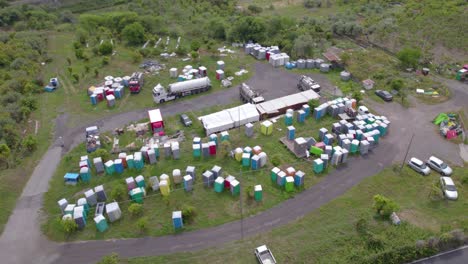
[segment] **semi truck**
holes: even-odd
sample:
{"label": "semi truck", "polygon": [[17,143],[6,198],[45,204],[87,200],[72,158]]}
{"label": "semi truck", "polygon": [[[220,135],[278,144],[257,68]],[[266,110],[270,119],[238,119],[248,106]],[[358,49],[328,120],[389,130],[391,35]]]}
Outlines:
{"label": "semi truck", "polygon": [[130,77],[130,78],[128,83],[130,92],[134,94],[140,92],[144,84],[143,72],[134,72]]}
{"label": "semi truck", "polygon": [[250,88],[247,84],[243,83],[239,86],[240,99],[245,103],[248,103],[257,104],[265,101],[263,97],[261,96],[256,92]]}
{"label": "semi truck", "polygon": [[297,88],[302,91],[308,90],[312,90],[315,92],[319,93],[321,88],[319,84],[312,79],[312,78],[308,76],[302,75],[299,80],[298,85],[297,83]]}
{"label": "semi truck", "polygon": [[262,246],[257,247],[254,252],[260,264],[275,264],[277,263],[273,255],[266,245],[262,245]]}
{"label": "semi truck", "polygon": [[163,86],[159,84],[153,88],[153,98],[156,103],[162,103],[180,98],[189,95],[196,94],[207,91],[211,88],[211,83],[209,77],[204,77],[197,79],[189,80],[181,82],[177,82],[169,85],[167,91]]}

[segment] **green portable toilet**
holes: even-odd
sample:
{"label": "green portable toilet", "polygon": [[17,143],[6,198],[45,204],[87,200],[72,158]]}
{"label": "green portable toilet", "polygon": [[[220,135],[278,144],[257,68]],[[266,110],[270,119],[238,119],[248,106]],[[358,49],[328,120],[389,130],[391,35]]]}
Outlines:
{"label": "green portable toilet", "polygon": [[107,221],[103,215],[99,214],[94,219],[96,226],[96,227],[99,232],[103,232],[107,230],[108,229],[108,225]]}
{"label": "green portable toilet", "polygon": [[324,167],[323,161],[320,159],[315,159],[313,163],[313,169],[315,173],[321,173],[323,171]]}
{"label": "green portable toilet", "polygon": [[243,153],[242,156],[242,166],[245,167],[249,167],[250,165],[250,153]]}
{"label": "green portable toilet", "polygon": [[239,181],[238,181],[234,179],[230,183],[230,189],[233,196],[239,195],[240,193],[240,185]]}
{"label": "green portable toilet", "polygon": [[277,178],[278,174],[281,170],[277,167],[274,167],[271,171],[270,175],[271,177],[271,181],[275,183],[277,182]]}
{"label": "green portable toilet", "polygon": [[138,188],[135,188],[130,191],[130,195],[132,200],[137,203],[143,203],[144,191],[141,187],[136,187]]}
{"label": "green portable toilet", "polygon": [[359,140],[354,139],[354,140],[351,141],[350,152],[353,153],[357,153],[359,148]]}
{"label": "green portable toilet", "polygon": [[193,157],[200,157],[201,155],[201,153],[200,144],[194,144],[193,147]]}
{"label": "green portable toilet", "polygon": [[214,188],[215,192],[219,193],[223,192],[224,188],[224,178],[222,177],[217,177],[215,181]]}
{"label": "green portable toilet", "polygon": [[146,186],[144,177],[141,175],[140,175],[136,177],[135,180],[137,186],[140,187],[145,188],[145,186]]}
{"label": "green portable toilet", "polygon": [[115,172],[114,162],[111,160],[110,160],[105,163],[105,168],[106,174],[111,175]]}
{"label": "green portable toilet", "polygon": [[127,155],[126,158],[127,166],[130,170],[131,169],[135,168],[134,160],[134,156],[132,155]]}
{"label": "green portable toilet", "polygon": [[254,190],[254,195],[255,201],[259,202],[262,201],[263,196],[262,187],[261,185],[255,185]]}
{"label": "green portable toilet", "polygon": [[285,185],[285,189],[287,192],[291,192],[294,191],[294,178],[291,176],[287,176],[289,177],[286,177]]}

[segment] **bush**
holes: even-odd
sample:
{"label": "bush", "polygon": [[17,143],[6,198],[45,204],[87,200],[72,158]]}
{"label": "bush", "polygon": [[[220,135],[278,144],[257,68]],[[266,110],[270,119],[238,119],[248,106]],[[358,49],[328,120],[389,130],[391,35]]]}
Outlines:
{"label": "bush", "polygon": [[278,154],[276,154],[272,156],[271,161],[272,164],[277,167],[278,166],[282,163],[281,156]]}
{"label": "bush", "polygon": [[263,10],[262,8],[256,5],[249,5],[248,8],[249,11],[255,14],[261,13]]}
{"label": "bush", "polygon": [[403,87],[404,83],[402,79],[393,79],[390,84],[391,88],[397,91],[400,91]]}
{"label": "bush", "polygon": [[198,52],[194,51],[193,50],[190,54],[193,59],[197,59],[199,56]]}
{"label": "bush", "polygon": [[182,213],[183,221],[187,223],[191,223],[196,215],[196,208],[192,206],[184,205],[182,207]]}
{"label": "bush", "polygon": [[180,45],[179,46],[176,50],[175,53],[180,56],[184,56],[186,55],[188,51],[187,50],[184,46]]}
{"label": "bush", "polygon": [[200,49],[201,45],[199,41],[197,40],[193,40],[190,45],[190,49],[193,51],[198,51]]}
{"label": "bush", "polygon": [[143,213],[143,207],[142,205],[137,203],[133,203],[128,207],[128,211],[129,213],[132,217],[141,216]]}
{"label": "bush", "polygon": [[366,219],[362,218],[356,222],[356,223],[355,227],[358,234],[362,236],[367,234],[368,230],[368,223]]}
{"label": "bush", "polygon": [[310,100],[308,104],[309,104],[309,105],[312,109],[312,110],[320,105],[320,101],[317,99],[314,99]]}
{"label": "bush", "polygon": [[110,159],[110,155],[109,153],[106,149],[100,148],[98,149],[90,155],[92,158],[101,157],[102,161],[105,162],[109,160]]}
{"label": "bush", "polygon": [[77,48],[79,49],[75,49],[75,55],[77,59],[83,59],[85,57],[84,54],[84,50],[81,48]]}
{"label": "bush", "polygon": [[74,80],[75,83],[78,83],[80,78],[78,74],[77,73],[73,73],[72,76]]}
{"label": "bush", "polygon": [[461,183],[465,185],[468,184],[468,175],[466,175],[461,178]]}
{"label": "bush", "polygon": [[391,212],[395,212],[397,211],[399,207],[395,202],[388,198],[382,195],[379,194],[374,196],[374,205],[373,207],[380,216],[386,219],[393,213]]}
{"label": "bush", "polygon": [[416,68],[422,55],[421,51],[420,49],[404,48],[397,53],[397,56],[401,63],[402,67],[407,67]]}
{"label": "bush", "polygon": [[132,60],[135,64],[136,63],[140,62],[143,58],[142,54],[139,52],[133,52],[132,55]]}
{"label": "bush", "polygon": [[366,239],[366,244],[369,250],[379,250],[383,248],[384,246],[384,239],[380,236],[370,232],[367,232],[368,235]]}
{"label": "bush", "polygon": [[108,65],[110,60],[110,57],[106,56],[102,58],[102,65]]}
{"label": "bush", "polygon": [[112,54],[113,49],[113,45],[109,42],[111,41],[104,41],[100,46],[99,44],[98,52],[102,55],[108,55]]}
{"label": "bush", "polygon": [[116,264],[120,263],[120,261],[119,257],[117,253],[112,253],[111,255],[105,256],[96,264]]}
{"label": "bush", "polygon": [[253,185],[249,185],[247,186],[245,191],[248,199],[253,199],[254,197],[254,187]]}
{"label": "bush", "polygon": [[25,137],[22,142],[22,146],[26,149],[31,152],[35,150],[36,150],[37,146],[37,142],[38,144],[36,137],[32,136],[33,135],[29,135]]}
{"label": "bush", "polygon": [[141,233],[143,233],[147,231],[148,230],[148,226],[149,222],[148,217],[141,217],[136,223],[137,228],[139,229]]}
{"label": "bush", "polygon": [[61,227],[64,233],[68,235],[69,235],[75,232],[78,228],[78,227],[74,220],[72,219],[65,219],[60,221]]}
{"label": "bush", "polygon": [[126,186],[123,185],[119,183],[119,184],[113,187],[111,192],[110,195],[111,196],[113,200],[119,201],[123,201],[127,196],[127,191]]}

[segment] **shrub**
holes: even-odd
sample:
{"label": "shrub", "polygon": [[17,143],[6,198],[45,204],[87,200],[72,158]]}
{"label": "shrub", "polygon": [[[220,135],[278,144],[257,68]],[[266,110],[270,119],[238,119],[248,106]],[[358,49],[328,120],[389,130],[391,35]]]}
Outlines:
{"label": "shrub", "polygon": [[107,56],[106,56],[102,58],[102,65],[108,65],[110,60],[111,59]]}
{"label": "shrub", "polygon": [[384,246],[384,239],[378,235],[374,234],[375,233],[368,232],[368,235],[366,239],[366,244],[368,248],[368,249],[375,250],[379,250],[383,248]]}
{"label": "shrub", "polygon": [[193,50],[190,54],[193,59],[197,59],[199,56],[198,52],[194,51]]}
{"label": "shrub", "polygon": [[72,76],[74,80],[75,83],[78,83],[80,78],[78,74],[77,73],[73,73]]}
{"label": "shrub", "polygon": [[128,211],[129,213],[132,217],[141,216],[143,213],[143,207],[142,205],[137,203],[133,203],[128,207]]}
{"label": "shrub", "polygon": [[148,217],[141,217],[136,223],[137,228],[139,229],[141,233],[143,233],[147,231],[148,229],[148,221],[149,223]]}
{"label": "shrub", "polygon": [[245,191],[248,199],[253,199],[254,197],[254,187],[253,185],[249,185],[247,186]]}
{"label": "shrub", "polygon": [[120,261],[119,257],[117,253],[112,253],[111,255],[105,256],[96,264],[116,264],[120,263]]}
{"label": "shrub", "polygon": [[140,62],[143,58],[142,54],[139,52],[133,52],[132,55],[132,60],[135,64],[136,63]]}
{"label": "shrub", "polygon": [[400,61],[402,66],[405,67],[409,67],[416,68],[422,55],[422,54],[420,49],[404,48],[397,53],[397,56]]}
{"label": "shrub", "polygon": [[73,219],[65,219],[60,221],[61,227],[64,233],[68,235],[72,234],[73,233],[77,230],[78,226],[77,225]]}
{"label": "shrub", "polygon": [[26,149],[31,152],[35,150],[37,147],[37,142],[38,144],[36,137],[32,136],[33,135],[29,135],[25,137],[22,142],[22,146]]}
{"label": "shrub", "polygon": [[390,215],[398,210],[398,206],[395,202],[388,198],[382,195],[379,194],[374,196],[374,204],[373,208],[376,210],[377,214],[378,214],[384,218],[389,218]]}
{"label": "shrub", "polygon": [[320,101],[317,99],[314,99],[310,100],[308,104],[309,104],[309,106],[313,109],[319,106],[320,105]]}
{"label": "shrub", "polygon": [[91,154],[91,156],[92,158],[101,157],[103,162],[105,162],[109,160],[110,159],[110,155],[108,151],[106,149],[100,148]]}
{"label": "shrub", "polygon": [[193,40],[190,45],[190,49],[193,51],[198,51],[200,49],[201,45],[199,41],[197,40]]}
{"label": "shrub", "polygon": [[260,13],[264,10],[260,7],[256,5],[249,5],[248,8],[249,11],[255,14]]}
{"label": "shrub", "polygon": [[196,208],[192,206],[184,205],[182,207],[182,213],[183,221],[187,223],[191,223],[196,215]]}
{"label": "shrub", "polygon": [[184,46],[180,45],[179,46],[176,50],[175,52],[177,55],[184,56],[187,54],[187,50]]}
{"label": "shrub", "polygon": [[123,201],[126,197],[127,195],[127,191],[126,186],[122,185],[123,184],[121,184],[115,185],[110,194],[113,200],[119,201]]}
{"label": "shrub", "polygon": [[461,178],[461,183],[465,185],[468,184],[468,175],[466,175]]}
{"label": "shrub", "polygon": [[113,45],[109,42],[111,41],[104,41],[100,46],[99,44],[98,52],[102,55],[108,55],[112,54],[113,49]]}
{"label": "shrub", "polygon": [[356,223],[355,227],[358,234],[362,236],[367,234],[368,230],[368,223],[366,219],[362,218],[356,222]]}
{"label": "shrub", "polygon": [[276,154],[272,156],[271,161],[272,164],[277,167],[278,166],[281,164],[282,160],[281,161],[281,156],[278,154]]}

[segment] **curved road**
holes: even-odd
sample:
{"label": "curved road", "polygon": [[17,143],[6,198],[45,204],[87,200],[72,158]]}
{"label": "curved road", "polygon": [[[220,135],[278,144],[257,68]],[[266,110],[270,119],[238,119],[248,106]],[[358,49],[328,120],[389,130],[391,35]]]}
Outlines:
{"label": "curved road", "polygon": [[[55,145],[50,148],[34,171],[20,198],[14,211],[10,218],[0,239],[0,254],[3,263],[93,263],[105,255],[116,252],[125,257],[146,256],[201,249],[240,239],[240,222],[236,221],[216,227],[174,235],[133,239],[98,241],[87,241],[67,243],[57,243],[47,240],[40,231],[40,211],[43,193],[47,191],[48,184],[62,155],[62,150]],[[468,96],[464,86],[458,82],[447,81],[454,95],[452,100],[442,104],[431,106],[423,105],[413,108],[406,109],[395,103],[383,104],[368,102],[373,109],[389,117],[392,122],[389,134],[372,153],[365,157],[352,157],[346,166],[338,168],[319,183],[290,199],[269,210],[244,219],[244,237],[267,231],[300,218],[342,194],[365,178],[373,175],[394,162],[402,160],[412,133],[416,134],[410,150],[410,155],[428,156],[436,148],[438,156],[461,165],[458,146],[445,142],[435,131],[435,127],[429,123],[435,115],[442,111],[448,111],[463,107],[467,113]],[[166,105],[161,108],[164,114],[174,114],[189,110],[194,110],[217,104],[228,104],[232,98],[237,97],[237,90],[229,89],[175,104]],[[104,119],[97,123],[105,130],[110,130],[123,125],[132,120],[138,120],[145,117],[145,110],[115,115]],[[66,147],[71,147],[82,141],[83,126],[63,133],[64,137],[73,139]],[[270,79],[269,85],[277,87],[274,79]],[[279,74],[278,70],[269,70],[274,74]],[[258,71],[264,67],[256,65]],[[287,83],[291,84],[291,78]]]}

